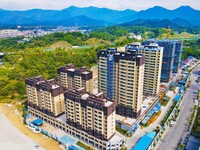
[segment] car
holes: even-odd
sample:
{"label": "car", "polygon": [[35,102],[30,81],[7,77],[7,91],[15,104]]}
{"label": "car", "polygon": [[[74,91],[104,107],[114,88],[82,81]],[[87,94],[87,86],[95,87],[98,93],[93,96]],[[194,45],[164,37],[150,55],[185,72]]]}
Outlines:
{"label": "car", "polygon": [[37,150],[39,148],[39,144],[35,144],[34,148],[35,147]]}
{"label": "car", "polygon": [[172,121],[169,126],[169,127],[173,127],[173,126],[175,123],[175,121]]}

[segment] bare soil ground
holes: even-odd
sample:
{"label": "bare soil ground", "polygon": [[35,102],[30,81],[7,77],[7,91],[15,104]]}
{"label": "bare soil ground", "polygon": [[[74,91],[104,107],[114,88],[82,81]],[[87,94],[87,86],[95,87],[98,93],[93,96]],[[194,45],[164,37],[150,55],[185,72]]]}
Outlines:
{"label": "bare soil ground", "polygon": [[6,117],[13,125],[14,126],[21,132],[27,136],[31,139],[36,143],[38,144],[45,149],[50,150],[59,150],[60,148],[58,142],[57,142],[50,138],[46,138],[44,135],[40,134],[36,134],[30,131],[23,122],[23,118],[19,112],[18,112],[16,107],[12,103],[9,107],[8,104],[4,104],[0,103],[0,113],[6,116]]}

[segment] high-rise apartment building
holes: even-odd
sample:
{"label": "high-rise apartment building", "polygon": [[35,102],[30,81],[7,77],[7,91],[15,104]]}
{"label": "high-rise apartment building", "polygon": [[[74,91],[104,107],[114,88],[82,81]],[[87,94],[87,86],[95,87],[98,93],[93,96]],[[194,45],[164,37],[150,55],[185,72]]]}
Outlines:
{"label": "high-rise apartment building", "polygon": [[66,90],[65,94],[66,116],[68,124],[80,130],[84,131],[93,136],[94,136],[99,139],[108,141],[114,136],[115,132],[115,107],[116,109],[115,103],[111,101],[104,97],[103,93],[100,93],[96,95],[91,95],[87,93],[86,93],[84,88],[80,88],[82,89],[74,90]]}
{"label": "high-rise apartment building", "polygon": [[29,107],[30,106],[47,114],[50,116],[54,116],[56,117],[64,113],[65,110],[64,105],[64,94],[63,87],[60,86],[56,84],[54,79],[49,80],[45,80],[42,76],[37,76],[39,77],[32,78],[28,78],[25,80],[26,86],[26,88],[28,100]]}
{"label": "high-rise apartment building", "polygon": [[161,40],[163,41],[158,41],[158,45],[162,47],[164,47],[163,56],[162,66],[161,77],[161,82],[169,82],[171,77],[172,77],[172,73],[174,66],[175,49],[175,42],[174,42],[170,40]]}
{"label": "high-rise apartment building", "polygon": [[154,39],[150,39],[150,40],[145,41],[141,44],[146,45],[147,45],[151,43],[157,43],[158,45],[159,46],[164,48],[163,51],[162,67],[161,74],[161,82],[169,82],[172,76],[172,72],[176,73],[177,72],[180,65],[181,54],[182,48],[182,42],[180,41],[166,39],[164,40],[160,40],[158,41]]}
{"label": "high-rise apartment building", "polygon": [[179,68],[180,68],[181,57],[182,51],[183,42],[181,41],[177,41],[179,40],[175,41],[175,51],[174,66],[173,73],[177,73]]}
{"label": "high-rise apartment building", "polygon": [[139,55],[135,52],[131,51],[132,52],[119,52],[114,48],[108,48],[106,51],[102,50],[98,52],[98,76],[99,74],[98,83],[98,88],[99,92],[104,92],[108,98],[112,99],[113,101],[117,102],[117,113],[124,116],[133,118],[137,118],[140,115],[141,111],[141,107],[143,95],[143,91],[144,69],[144,63],[145,59],[143,55]]}
{"label": "high-rise apartment building", "polygon": [[71,64],[69,64],[63,67],[60,67],[57,69],[58,73],[58,83],[67,89],[78,89],[84,87],[85,87],[87,92],[92,93],[93,93],[93,80],[92,82],[93,77],[92,72],[87,69],[87,67],[81,67],[81,69],[77,69]]}
{"label": "high-rise apartment building", "polygon": [[108,98],[114,100],[116,95],[115,91],[117,88],[117,84],[114,82],[117,82],[116,79],[117,78],[115,74],[116,70],[116,66],[114,58],[117,51],[117,49],[115,48],[110,48],[106,50],[108,51],[100,51],[98,54],[98,91],[100,92],[104,92]]}
{"label": "high-rise apartment building", "polygon": [[30,114],[62,130],[97,149],[102,150],[118,149],[122,146],[123,138],[115,134],[115,123],[116,103],[112,101],[105,97],[103,93],[100,93],[96,95],[93,95],[85,91],[85,87],[78,89],[68,89],[63,93],[63,87],[55,84],[55,80],[46,80],[41,76],[33,78],[29,78],[25,80],[26,84],[27,93],[28,99],[28,110]]}
{"label": "high-rise apartment building", "polygon": [[145,64],[144,75],[143,94],[147,96],[151,95],[154,96],[159,92],[160,81],[162,62],[163,52],[163,48],[158,46],[158,44],[154,43],[150,43],[149,45],[141,46],[140,43],[136,42],[136,43],[129,44],[125,47],[126,51],[137,51],[137,53],[142,54],[145,56]]}

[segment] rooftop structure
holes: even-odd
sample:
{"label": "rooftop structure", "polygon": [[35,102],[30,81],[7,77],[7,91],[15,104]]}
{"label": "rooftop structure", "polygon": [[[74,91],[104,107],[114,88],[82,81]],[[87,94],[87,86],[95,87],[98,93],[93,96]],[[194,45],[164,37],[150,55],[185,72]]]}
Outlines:
{"label": "rooftop structure", "polygon": [[150,132],[146,135],[144,135],[134,147],[132,150],[144,150],[148,149],[149,146],[154,138],[156,134],[157,133],[150,131],[152,132]]}

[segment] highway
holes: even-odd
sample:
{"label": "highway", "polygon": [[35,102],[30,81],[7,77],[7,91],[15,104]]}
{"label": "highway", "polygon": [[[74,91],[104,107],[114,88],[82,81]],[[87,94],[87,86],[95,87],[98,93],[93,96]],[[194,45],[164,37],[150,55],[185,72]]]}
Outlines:
{"label": "highway", "polygon": [[180,142],[184,143],[185,137],[190,134],[188,131],[188,125],[191,113],[192,113],[195,104],[192,99],[196,97],[196,95],[192,93],[195,91],[195,92],[200,89],[199,83],[196,82],[198,71],[200,71],[200,66],[199,64],[196,70],[197,71],[193,71],[191,77],[191,81],[192,79],[191,85],[185,92],[181,106],[180,111],[179,117],[178,117],[176,122],[172,127],[168,127],[165,132],[166,132],[160,141],[156,149],[159,150],[173,150],[177,149],[177,146],[179,142]]}

